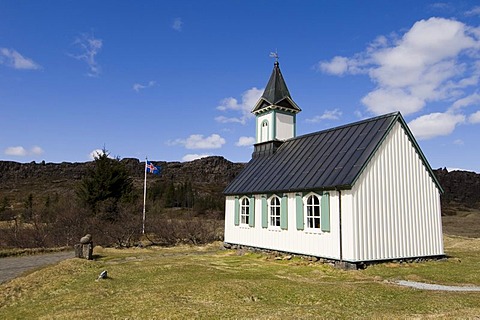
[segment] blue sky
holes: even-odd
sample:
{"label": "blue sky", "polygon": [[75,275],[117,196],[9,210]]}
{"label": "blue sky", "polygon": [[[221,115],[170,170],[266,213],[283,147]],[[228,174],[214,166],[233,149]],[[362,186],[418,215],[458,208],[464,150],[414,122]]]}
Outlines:
{"label": "blue sky", "polygon": [[25,1],[3,0],[0,4],[0,159],[21,162],[88,162],[93,151],[106,147],[114,156],[167,161],[186,161],[206,155],[219,155],[236,162],[247,162],[251,157],[255,122],[250,110],[263,91],[273,67],[272,51],[278,51],[281,69],[293,98],[303,111],[297,116],[297,135],[306,134],[394,111],[401,111],[433,168],[444,167],[480,171],[480,91],[480,3],[473,1],[435,2],[431,1],[167,1]]}

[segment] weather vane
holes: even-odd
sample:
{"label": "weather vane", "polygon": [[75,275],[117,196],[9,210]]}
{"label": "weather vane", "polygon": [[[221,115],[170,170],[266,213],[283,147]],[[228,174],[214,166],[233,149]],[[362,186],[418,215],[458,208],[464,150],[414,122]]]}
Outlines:
{"label": "weather vane", "polygon": [[275,52],[270,52],[270,55],[269,56],[273,58],[275,58],[275,62],[278,62],[279,57],[277,49]]}

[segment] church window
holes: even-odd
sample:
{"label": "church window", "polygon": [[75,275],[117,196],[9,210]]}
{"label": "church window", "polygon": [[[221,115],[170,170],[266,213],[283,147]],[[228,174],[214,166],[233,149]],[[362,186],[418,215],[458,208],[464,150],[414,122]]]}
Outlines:
{"label": "church window", "polygon": [[278,197],[274,196],[270,201],[269,204],[269,216],[270,226],[275,227],[280,227],[281,215],[281,208],[280,201]]}
{"label": "church window", "polygon": [[269,134],[268,121],[266,120],[264,120],[261,125],[261,142],[264,142],[269,140]]}
{"label": "church window", "polygon": [[250,208],[249,198],[243,198],[241,202],[240,215],[240,220],[241,224],[249,224]]}
{"label": "church window", "polygon": [[311,195],[307,197],[306,208],[306,224],[307,228],[312,229],[320,229],[321,226],[320,221],[321,218],[320,213],[320,200],[318,196],[316,195]]}

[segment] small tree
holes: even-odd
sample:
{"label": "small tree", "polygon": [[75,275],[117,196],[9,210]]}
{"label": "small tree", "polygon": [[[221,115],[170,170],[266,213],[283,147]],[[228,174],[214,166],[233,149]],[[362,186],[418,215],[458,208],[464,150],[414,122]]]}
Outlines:
{"label": "small tree", "polygon": [[170,181],[165,191],[164,198],[165,203],[165,207],[170,208],[175,207],[176,205],[176,192],[175,187],[173,181]]}
{"label": "small tree", "polygon": [[30,221],[33,217],[33,195],[34,194],[30,193],[24,203],[24,209],[25,209],[23,217],[25,221]]}
{"label": "small tree", "polygon": [[125,166],[118,157],[114,158],[110,158],[107,150],[103,149],[102,152],[97,154],[94,159],[94,167],[89,169],[87,173],[81,182],[77,190],[77,194],[82,203],[88,207],[93,214],[102,219],[114,221],[118,216],[118,202],[129,197],[132,192],[132,181]]}
{"label": "small tree", "polygon": [[0,204],[0,221],[5,220],[13,220],[15,216],[10,206],[10,204],[9,200],[5,195],[4,197]]}

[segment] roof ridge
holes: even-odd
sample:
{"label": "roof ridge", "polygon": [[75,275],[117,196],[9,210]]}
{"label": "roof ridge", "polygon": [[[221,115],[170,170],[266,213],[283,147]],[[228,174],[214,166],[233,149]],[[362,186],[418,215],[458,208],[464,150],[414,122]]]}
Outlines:
{"label": "roof ridge", "polygon": [[394,112],[370,118],[361,120],[356,122],[346,124],[335,127],[322,130],[310,133],[309,133],[299,136],[286,140],[287,141],[304,138],[313,135],[315,135],[328,132],[342,129],[355,126],[374,121],[376,121],[383,118],[387,118],[396,115],[395,119],[396,118],[400,115],[401,117],[401,113],[398,111]]}

